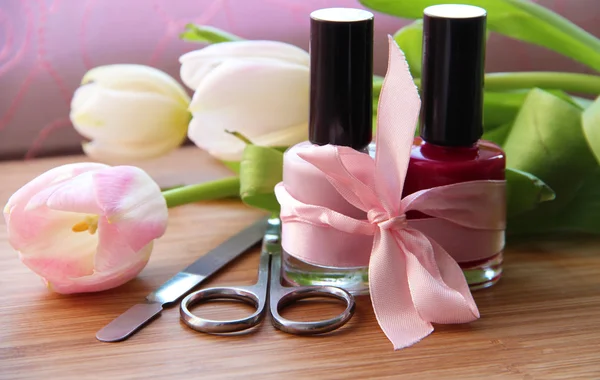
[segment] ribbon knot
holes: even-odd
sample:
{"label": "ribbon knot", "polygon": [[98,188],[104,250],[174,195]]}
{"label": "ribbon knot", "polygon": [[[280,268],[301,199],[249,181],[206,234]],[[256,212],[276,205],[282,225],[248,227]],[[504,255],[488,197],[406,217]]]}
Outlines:
{"label": "ribbon knot", "polygon": [[383,213],[379,212],[375,212],[369,211],[367,215],[369,222],[373,224],[377,224],[378,227],[383,230],[400,230],[406,228],[408,225],[407,219],[405,214],[394,216],[390,218]]}
{"label": "ribbon knot", "polygon": [[[402,52],[389,36],[389,65],[380,96],[377,123],[378,127],[375,158],[347,147],[327,145],[310,147],[296,154],[319,169],[339,194],[349,203],[367,214],[367,220],[359,220],[321,205],[305,203],[292,196],[285,181],[276,185],[275,193],[281,206],[282,236],[282,248],[290,254],[313,264],[340,267],[356,264],[369,266],[369,289],[372,303],[379,325],[396,349],[410,346],[433,332],[432,323],[467,323],[480,317],[462,271],[455,260],[433,239],[414,226],[404,213],[413,210],[433,216],[427,220],[439,220],[472,230],[495,230],[503,227],[497,220],[504,207],[499,197],[503,195],[504,181],[474,181],[422,190],[401,199],[402,191],[421,102]],[[295,180],[294,194],[302,194],[304,186],[314,185]],[[461,238],[453,235],[452,242]]]}

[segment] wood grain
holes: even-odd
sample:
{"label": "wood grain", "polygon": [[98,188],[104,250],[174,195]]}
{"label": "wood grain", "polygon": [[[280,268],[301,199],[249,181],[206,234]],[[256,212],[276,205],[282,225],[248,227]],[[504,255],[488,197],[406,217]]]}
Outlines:
{"label": "wood grain", "polygon": [[[433,334],[410,348],[395,352],[377,325],[368,297],[359,297],[356,316],[342,330],[320,337],[298,337],[275,330],[268,321],[251,334],[225,337],[195,333],[180,322],[177,308],[168,309],[156,320],[128,340],[120,343],[100,343],[94,337],[98,330],[196,258],[255,220],[262,214],[233,200],[183,206],[171,210],[168,231],[157,243],[149,264],[138,277],[122,287],[101,293],[66,296],[49,293],[38,278],[23,265],[8,244],[4,225],[0,232],[0,379],[145,379],[154,378],[187,379],[205,378],[214,379],[368,379],[379,378],[412,379],[600,379],[600,241],[549,241],[511,246],[506,253],[505,277],[495,287],[474,293],[483,318],[468,325],[437,326]],[[212,179],[228,172],[196,149],[182,149],[168,157],[140,165],[165,184]],[[79,156],[0,164],[2,206],[17,188],[40,173],[56,165],[85,159]],[[256,278],[258,251],[247,254],[213,278],[208,284],[251,284]],[[287,315],[301,318],[311,315],[331,314],[340,308],[326,303],[297,306]],[[248,308],[234,309],[220,307],[203,307],[201,311],[206,316],[240,316]]]}

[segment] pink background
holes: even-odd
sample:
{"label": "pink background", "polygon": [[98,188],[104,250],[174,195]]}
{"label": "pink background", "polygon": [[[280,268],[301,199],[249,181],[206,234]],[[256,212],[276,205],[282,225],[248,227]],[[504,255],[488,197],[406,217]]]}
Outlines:
{"label": "pink background", "polygon": [[[84,73],[94,66],[115,63],[138,63],[154,66],[164,70],[179,80],[178,57],[183,53],[202,46],[181,41],[177,38],[186,23],[191,22],[216,26],[249,39],[274,39],[292,43],[308,49],[308,15],[313,10],[330,6],[361,7],[356,0],[0,0],[0,158],[29,158],[50,154],[78,152],[81,139],[72,128],[68,118],[70,100]],[[560,70],[580,72],[592,72],[583,66],[541,48],[533,47],[494,34],[488,45],[488,71],[541,70]],[[537,2],[563,15],[596,36],[600,35],[600,0],[538,0]],[[386,37],[410,21],[376,13],[375,67],[378,74],[384,74],[387,51]]]}

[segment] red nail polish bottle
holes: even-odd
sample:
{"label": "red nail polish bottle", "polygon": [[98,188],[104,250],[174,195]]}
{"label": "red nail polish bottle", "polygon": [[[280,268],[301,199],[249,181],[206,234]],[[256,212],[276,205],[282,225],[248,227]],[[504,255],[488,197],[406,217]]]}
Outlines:
{"label": "red nail polish bottle", "polygon": [[[482,8],[466,5],[453,5],[447,4],[425,8],[423,22],[423,62],[421,83],[422,95],[422,108],[420,117],[420,137],[415,138],[402,196],[424,189],[461,182],[476,180],[503,180],[505,175],[505,155],[500,147],[489,141],[481,140],[485,50],[486,11]],[[464,271],[471,289],[485,288],[494,284],[502,274],[502,249],[488,257],[482,257],[482,252],[452,252],[450,243],[445,246],[443,237],[430,236],[443,246],[455,259]],[[422,214],[411,214],[409,218],[427,218]],[[451,239],[466,238],[458,233]],[[502,233],[500,247],[504,246],[504,237]]]}

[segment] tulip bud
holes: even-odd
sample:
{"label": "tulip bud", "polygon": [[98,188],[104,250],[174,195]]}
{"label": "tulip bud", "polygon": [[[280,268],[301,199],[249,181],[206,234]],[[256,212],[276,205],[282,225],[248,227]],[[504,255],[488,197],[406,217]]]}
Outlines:
{"label": "tulip bud", "polygon": [[188,137],[198,146],[223,161],[239,161],[245,146],[243,142],[224,131],[231,130],[241,133],[257,145],[276,147],[290,146],[307,139],[308,134],[309,74],[309,54],[296,46],[274,41],[237,41],[215,44],[180,56],[182,81],[195,92],[190,107],[193,117],[188,129]]}
{"label": "tulip bud", "polygon": [[126,162],[131,160],[151,158],[165,154],[181,145],[185,138],[190,117],[188,110],[190,99],[183,87],[167,74],[152,67],[129,64],[117,64],[97,67],[86,73],[82,80],[82,85],[76,91],[71,103],[70,118],[76,130],[91,141],[83,144],[83,149],[88,156],[101,161],[110,162]]}
{"label": "tulip bud", "polygon": [[11,196],[4,209],[9,242],[18,253],[22,262],[43,279],[50,289],[58,293],[75,293],[99,291],[119,286],[133,278],[145,267],[151,254],[154,240],[163,235],[166,229],[168,212],[165,200],[157,184],[141,169],[129,166],[110,166],[94,163],[74,163],[54,168],[29,182]]}

